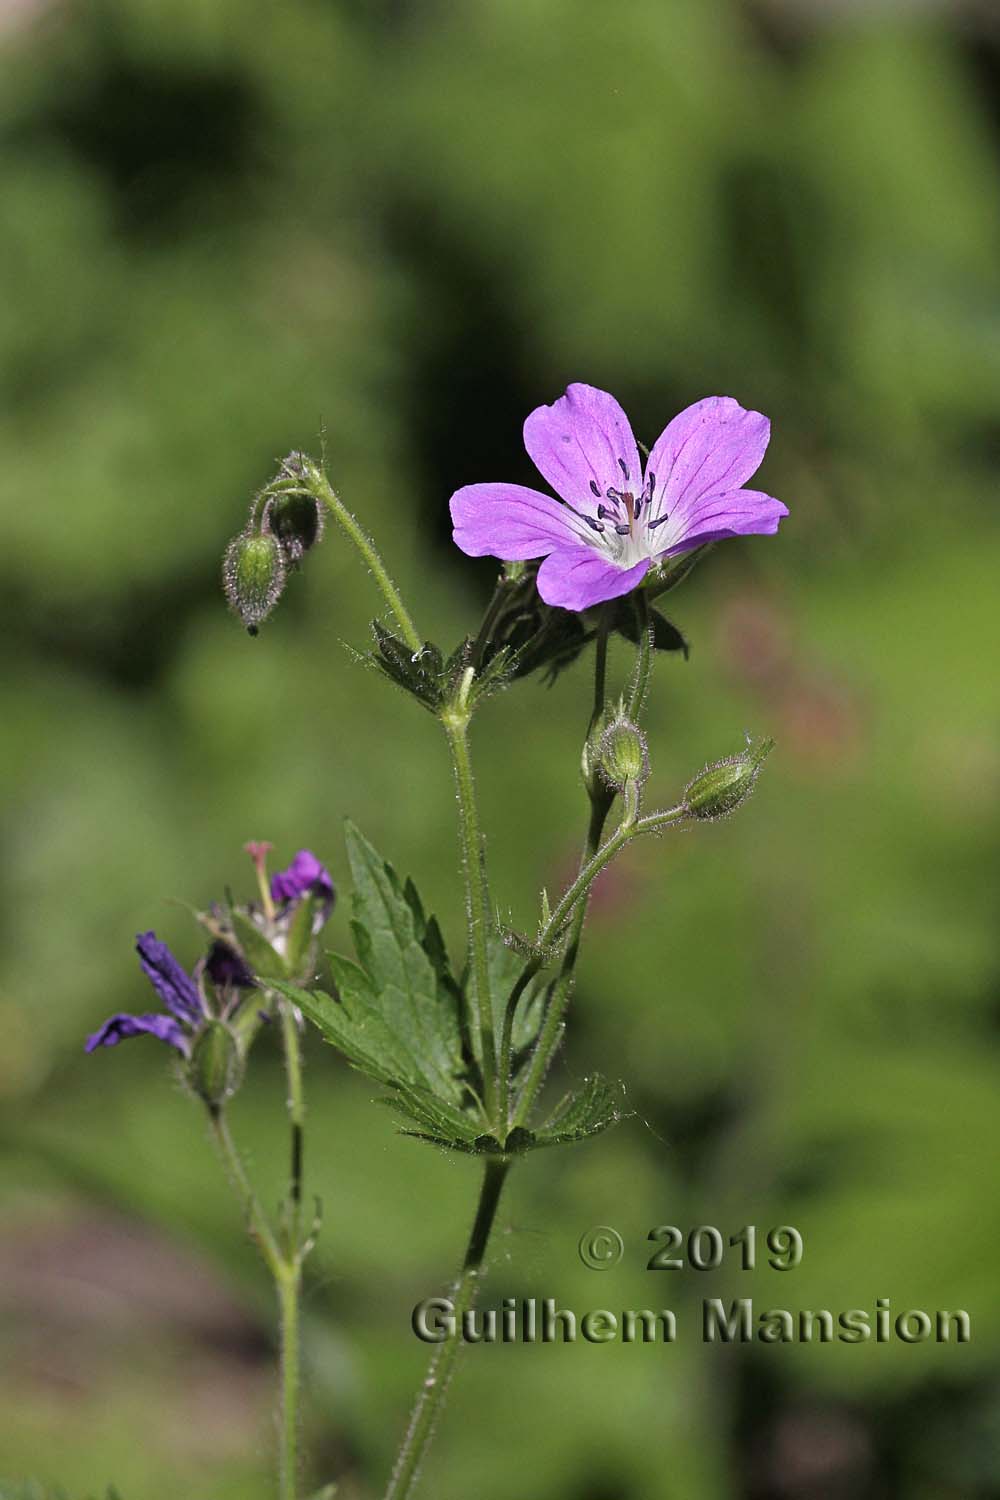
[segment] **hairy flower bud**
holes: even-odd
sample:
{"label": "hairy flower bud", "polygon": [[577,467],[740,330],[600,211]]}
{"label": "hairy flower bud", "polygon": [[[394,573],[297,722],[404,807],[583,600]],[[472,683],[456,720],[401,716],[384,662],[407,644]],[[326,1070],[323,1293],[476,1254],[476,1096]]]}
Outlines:
{"label": "hairy flower bud", "polygon": [[323,508],[309,495],[277,494],[268,499],[263,514],[263,527],[276,537],[287,562],[293,565],[298,564],[306,552],[322,538],[324,515]]}
{"label": "hairy flower bud", "polygon": [[197,1034],[187,1068],[188,1080],[192,1088],[211,1109],[216,1109],[234,1093],[242,1080],[243,1062],[237,1040],[227,1025],[218,1020],[208,1020]]}
{"label": "hairy flower bud", "polygon": [[598,763],[605,781],[617,790],[624,791],[627,786],[641,787],[649,775],[649,759],[647,743],[642,731],[624,715],[615,717],[605,728],[598,744]]}
{"label": "hairy flower bud", "polygon": [[286,581],[286,563],[284,553],[277,537],[269,531],[260,533],[248,528],[232,540],[226,550],[223,563],[223,586],[230,604],[252,636],[257,634],[259,624],[268,616],[280,597]]}
{"label": "hairy flower bud", "polygon": [[714,820],[727,816],[743,803],[753,790],[761,766],[775,744],[772,738],[765,739],[754,745],[748,737],[747,747],[742,751],[705,768],[690,781],[683,794],[683,804],[689,816],[702,820]]}

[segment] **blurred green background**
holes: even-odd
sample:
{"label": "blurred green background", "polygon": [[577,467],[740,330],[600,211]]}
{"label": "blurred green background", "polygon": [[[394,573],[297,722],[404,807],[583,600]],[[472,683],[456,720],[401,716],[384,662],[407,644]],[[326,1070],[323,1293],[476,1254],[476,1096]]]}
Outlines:
{"label": "blurred green background", "polygon": [[[634,1118],[592,1144],[533,1157],[511,1179],[485,1297],[552,1295],[574,1309],[672,1306],[683,1328],[676,1345],[469,1350],[424,1474],[427,1495],[545,1500],[953,1500],[1000,1495],[998,1100],[996,516],[1000,451],[1000,30],[994,5],[608,0],[289,0],[281,7],[228,0],[4,0],[0,7],[0,369],[3,860],[0,866],[0,1475],[62,1484],[74,1500],[116,1483],[126,1500],[253,1500],[273,1494],[270,1294],[193,1104],[172,1083],[164,1050],[145,1040],[85,1060],[82,1040],[111,1010],[147,1007],[132,936],[151,925],[191,964],[198,934],[177,899],[204,906],[228,884],[249,898],[248,837],[319,851],[343,883],[342,817],[347,813],[421,889],[461,945],[453,802],[443,743],[430,718],[352,663],[342,643],[364,644],[377,596],[339,539],[331,535],[255,642],[224,611],[217,564],[253,493],[290,448],[326,445],[333,482],[377,535],[425,633],[450,646],[478,617],[492,574],[451,546],[445,502],[458,484],[494,477],[532,482],[520,422],[576,379],[614,390],[648,443],[681,405],[718,391],[769,413],[774,435],[760,483],[792,509],[779,537],[723,545],[669,602],[693,652],[658,662],[651,707],[652,796],[671,800],[697,767],[762,732],[779,741],[753,802],[732,821],[636,847],[599,892],[555,1089],[597,1065],[626,1080]],[[465,1241],[478,1170],[398,1136],[367,1084],[310,1036],[308,1174],[327,1216],[307,1291],[307,1436],[313,1482],[339,1477],[347,1500],[379,1494],[428,1353],[408,1330],[412,1304],[441,1290]],[[572,865],[585,815],[576,769],[588,704],[587,662],[547,689],[533,679],[486,707],[473,734],[496,899],[520,922]],[[758,1306],[968,1308],[971,1345],[704,1348],[696,1312],[705,1295],[753,1295]],[[798,1225],[806,1258],[795,1272],[646,1273],[650,1227]],[[262,1044],[234,1120],[267,1201],[281,1193],[285,1146],[278,1053]],[[626,1240],[623,1266],[599,1276],[577,1260],[579,1234],[605,1222]],[[348,943],[345,899],[330,926],[338,947]]]}

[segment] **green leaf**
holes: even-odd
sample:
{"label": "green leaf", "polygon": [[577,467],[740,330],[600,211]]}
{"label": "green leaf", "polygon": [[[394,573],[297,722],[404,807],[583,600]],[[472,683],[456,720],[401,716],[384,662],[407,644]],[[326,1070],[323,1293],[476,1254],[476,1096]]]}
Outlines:
{"label": "green leaf", "polygon": [[452,981],[437,923],[426,917],[412,881],[403,888],[395,872],[351,823],[346,824],[346,838],[353,883],[353,931],[358,957],[370,990],[375,993],[385,1025],[410,1055],[419,1060],[420,1077],[416,1081],[444,1098],[461,1105],[467,1093],[460,1079],[464,1069],[457,985]]}
{"label": "green leaf", "polygon": [[248,916],[235,907],[230,914],[233,930],[243,956],[256,977],[263,980],[286,979],[288,974],[283,957],[279,955]]}
{"label": "green leaf", "polygon": [[473,1139],[482,1123],[463,1112],[471,1097],[466,1083],[457,986],[452,977],[438,923],[426,914],[412,881],[403,886],[394,871],[351,823],[346,825],[346,840],[353,882],[353,932],[357,961],[332,953],[328,958],[338,997],[276,981],[274,988],[289,997],[358,1070],[398,1091],[416,1122],[431,1132]]}
{"label": "green leaf", "polygon": [[[525,958],[516,948],[504,940],[500,932],[491,930],[488,937],[489,974],[494,1016],[494,1029],[497,1039],[501,1035],[507,1000],[525,963]],[[543,1020],[548,987],[543,979],[537,976],[529,984],[518,1002],[512,1034],[512,1053],[515,1077],[526,1048],[530,1047],[537,1037]],[[472,1037],[471,1041],[479,1062],[478,1037]]]}
{"label": "green leaf", "polygon": [[471,1153],[478,1151],[477,1141],[481,1139],[479,1122],[470,1115],[447,1104],[435,1095],[426,1090],[397,1085],[394,1093],[381,1101],[419,1127],[415,1130],[407,1128],[400,1133],[451,1149]]}
{"label": "green leaf", "polygon": [[625,1094],[624,1085],[620,1083],[611,1083],[598,1074],[585,1079],[580,1090],[568,1092],[545,1123],[534,1132],[534,1147],[559,1145],[582,1140],[600,1133],[618,1123],[630,1113],[623,1108]]}

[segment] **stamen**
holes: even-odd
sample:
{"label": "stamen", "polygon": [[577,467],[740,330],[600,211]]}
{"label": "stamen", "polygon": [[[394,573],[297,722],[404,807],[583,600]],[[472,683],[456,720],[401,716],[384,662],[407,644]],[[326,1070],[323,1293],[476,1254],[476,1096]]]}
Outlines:
{"label": "stamen", "polygon": [[600,488],[594,479],[591,479],[589,486],[591,491],[596,498],[600,498],[601,494]]}
{"label": "stamen", "polygon": [[627,524],[616,524],[614,528],[617,534],[625,536],[630,534],[632,528]]}
{"label": "stamen", "polygon": [[604,519],[608,513],[606,508],[603,504],[599,504],[597,508],[597,517],[600,519]]}
{"label": "stamen", "polygon": [[634,502],[634,517],[638,519],[642,507],[644,496],[640,495]]}
{"label": "stamen", "polygon": [[647,522],[647,530],[652,530],[664,523],[669,519],[669,514],[665,512],[654,519]]}
{"label": "stamen", "polygon": [[606,492],[606,498],[612,501],[616,506],[621,502],[622,498],[621,492],[618,491],[611,487],[609,487]]}
{"label": "stamen", "polygon": [[586,522],[595,532],[602,533],[604,532],[605,528],[601,521],[589,517],[585,517]]}
{"label": "stamen", "polygon": [[622,471],[626,483],[628,483],[630,478],[628,467],[623,459],[619,458],[618,463]]}

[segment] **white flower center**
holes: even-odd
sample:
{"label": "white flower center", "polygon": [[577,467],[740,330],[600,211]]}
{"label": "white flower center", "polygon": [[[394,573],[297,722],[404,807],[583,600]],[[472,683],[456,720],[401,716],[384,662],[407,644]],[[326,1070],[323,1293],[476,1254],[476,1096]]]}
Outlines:
{"label": "white flower center", "polygon": [[618,459],[623,476],[623,488],[608,487],[603,495],[595,479],[590,482],[592,498],[597,501],[595,514],[589,515],[578,512],[583,525],[580,529],[581,538],[623,571],[646,559],[656,557],[667,549],[674,539],[667,512],[662,509],[663,493],[657,495],[656,474],[648,474],[638,498],[624,460]]}

